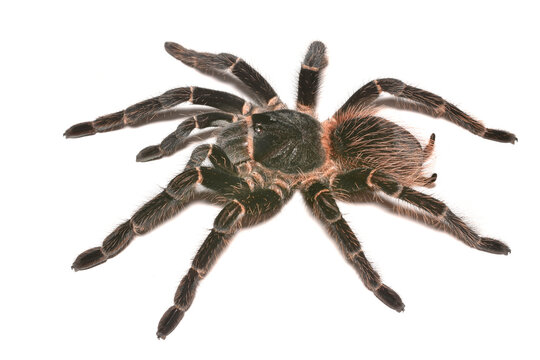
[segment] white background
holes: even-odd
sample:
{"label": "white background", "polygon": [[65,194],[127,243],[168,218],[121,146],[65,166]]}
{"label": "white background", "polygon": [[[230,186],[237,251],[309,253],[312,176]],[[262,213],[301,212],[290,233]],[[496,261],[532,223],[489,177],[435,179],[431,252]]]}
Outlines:
{"label": "white background", "polygon": [[[537,11],[527,2],[513,1],[510,5],[449,2],[324,2],[150,2],[146,5],[92,1],[90,5],[53,1],[23,1],[1,7],[1,80],[2,228],[0,356],[5,359],[51,358],[62,359],[154,358],[159,359],[391,358],[440,359],[538,359],[537,339],[539,322],[537,185],[539,56]],[[491,126],[515,132],[520,140],[515,146],[481,139],[448,122],[402,111],[386,111],[388,117],[410,127],[425,144],[432,131],[437,134],[434,169],[439,175],[436,188],[426,191],[446,201],[456,213],[464,215],[482,234],[504,240],[513,248],[510,257],[497,256],[473,250],[446,234],[377,206],[342,204],[342,209],[385,282],[400,294],[407,307],[400,315],[383,305],[370,293],[296,195],[280,214],[264,224],[241,232],[200,286],[194,304],[176,330],[163,342],[154,336],[161,315],[172,303],[173,292],[220,209],[198,203],[150,234],[136,240],[125,252],[98,268],[76,273],[70,270],[71,261],[83,250],[99,245],[104,237],[179,172],[189,157],[190,148],[168,159],[147,163],[134,162],[139,149],[158,142],[178,125],[178,120],[72,140],[62,138],[63,131],[74,123],[91,120],[175,87],[195,85],[237,92],[234,88],[196,72],[169,56],[163,49],[164,41],[174,41],[199,51],[236,53],[261,71],[286,103],[294,104],[298,69],[307,47],[315,39],[326,43],[330,62],[321,92],[319,113],[322,120],[333,113],[359,86],[378,77],[394,77],[442,96]]]}

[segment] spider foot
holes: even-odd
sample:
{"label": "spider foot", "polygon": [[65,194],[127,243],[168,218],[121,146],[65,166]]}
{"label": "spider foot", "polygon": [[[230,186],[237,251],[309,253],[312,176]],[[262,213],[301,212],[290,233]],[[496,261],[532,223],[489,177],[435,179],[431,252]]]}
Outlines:
{"label": "spider foot", "polygon": [[490,238],[482,237],[476,246],[477,249],[487,252],[491,253],[496,254],[508,255],[511,251],[511,250],[507,245],[500,241]]}
{"label": "spider foot", "polygon": [[483,137],[490,140],[506,143],[510,143],[514,144],[518,140],[515,134],[502,130],[490,129],[486,129],[486,131]]}
{"label": "spider foot", "polygon": [[85,251],[78,256],[75,260],[71,268],[76,271],[88,269],[103,263],[107,260],[107,256],[102,252],[101,247],[96,247]]}
{"label": "spider foot", "polygon": [[149,146],[143,149],[137,154],[136,159],[137,162],[145,162],[158,159],[162,157],[163,156],[163,152],[159,146],[153,145],[154,146]]}
{"label": "spider foot", "polygon": [[385,285],[383,284],[374,291],[375,296],[389,307],[399,312],[403,311],[405,306],[402,301],[399,295],[393,290]]}
{"label": "spider foot", "polygon": [[182,319],[185,313],[185,312],[181,310],[175,306],[171,306],[164,314],[161,319],[158,325],[158,329],[157,334],[158,339],[164,339],[175,329]]}
{"label": "spider foot", "polygon": [[64,136],[67,138],[76,138],[86,136],[93,135],[97,132],[91,122],[84,122],[72,126],[68,129],[65,131]]}

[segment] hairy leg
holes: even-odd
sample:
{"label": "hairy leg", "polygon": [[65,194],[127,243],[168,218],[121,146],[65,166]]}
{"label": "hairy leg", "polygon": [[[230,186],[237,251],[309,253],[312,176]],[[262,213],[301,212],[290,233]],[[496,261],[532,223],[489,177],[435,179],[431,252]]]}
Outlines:
{"label": "hairy leg", "polygon": [[232,114],[220,112],[212,112],[193,116],[183,121],[174,132],[169,135],[158,145],[149,146],[140,151],[135,159],[139,162],[144,162],[159,159],[163,157],[172,155],[179,148],[183,145],[186,139],[195,128],[202,129],[219,126],[220,122],[225,122],[229,123],[237,121],[238,116]]}
{"label": "hairy leg", "polygon": [[455,236],[469,246],[473,248],[491,253],[507,255],[510,251],[509,247],[500,241],[485,237],[481,237],[460,218],[453,213],[443,202],[430,196],[410,188],[399,183],[390,176],[380,171],[368,168],[359,168],[337,176],[336,176],[332,184],[332,189],[341,192],[353,192],[366,189],[381,191],[390,196],[407,202],[422,210],[435,219],[444,223]]}
{"label": "hairy leg", "polygon": [[303,191],[304,198],[319,219],[323,221],[332,236],[337,242],[345,257],[356,270],[365,286],[370,290],[385,304],[391,308],[399,312],[404,311],[404,305],[401,299],[397,293],[389,287],[382,283],[380,276],[374,269],[362,250],[360,243],[347,223],[343,218],[330,189],[321,183],[316,182],[310,185],[307,189]]}
{"label": "hairy leg", "polygon": [[231,173],[228,159],[223,159],[224,154],[216,145],[212,162],[216,168],[198,167],[189,168],[171,180],[166,189],[144,205],[127,221],[120,225],[105,239],[100,247],[92,248],[82,253],[77,257],[72,266],[73,270],[84,270],[98,265],[117,255],[126,248],[137,235],[143,235],[178,213],[189,201],[192,197],[195,185],[200,184],[225,196],[232,197],[238,192],[249,188],[244,180]]}
{"label": "hairy leg", "polygon": [[270,84],[255,70],[243,60],[233,55],[225,53],[217,54],[198,52],[185,48],[178,44],[171,42],[167,42],[164,47],[168,53],[185,64],[206,73],[211,73],[216,71],[229,72],[243,83],[256,97],[264,107],[273,110],[285,107]]}
{"label": "hairy leg", "polygon": [[185,169],[195,168],[200,166],[204,160],[209,159],[212,164],[217,168],[228,173],[233,175],[237,175],[238,173],[237,167],[231,161],[226,154],[218,145],[212,144],[202,144],[194,149]]}
{"label": "hairy leg", "polygon": [[452,104],[448,102],[439,96],[427,91],[408,85],[397,79],[386,78],[371,81],[362,87],[352,95],[337,112],[346,112],[352,109],[368,105],[377,99],[382,92],[387,92],[397,97],[406,99],[421,104],[427,108],[434,117],[442,117],[471,132],[486,139],[502,142],[507,142],[514,143],[517,139],[515,135],[506,131],[486,128],[480,121],[476,120]]}
{"label": "hairy leg", "polygon": [[322,42],[316,41],[310,45],[303,62],[300,70],[298,87],[297,104],[296,106],[297,110],[308,114],[316,118],[316,106],[321,77],[323,69],[327,66],[328,62],[326,55],[326,47]]}
{"label": "hairy leg", "polygon": [[216,108],[229,113],[246,115],[250,113],[253,107],[251,103],[235,95],[225,92],[210,89],[195,87],[183,87],[170,90],[159,96],[140,102],[121,111],[100,117],[93,121],[80,123],[68,128],[64,134],[67,138],[73,138],[97,134],[95,133],[117,130],[129,126],[133,126],[147,121],[163,110],[169,109],[182,103],[187,102],[197,105],[204,105]]}
{"label": "hairy leg", "polygon": [[238,195],[237,199],[231,200],[222,210],[215,219],[213,228],[194,258],[190,269],[181,281],[174,297],[174,304],[163,315],[158,325],[157,337],[164,340],[177,326],[192,303],[199,283],[207,274],[219,255],[223,252],[230,240],[241,224],[243,217],[257,218],[264,215],[262,209],[276,211],[283,205],[283,199],[270,189],[261,189],[253,192],[248,192]]}

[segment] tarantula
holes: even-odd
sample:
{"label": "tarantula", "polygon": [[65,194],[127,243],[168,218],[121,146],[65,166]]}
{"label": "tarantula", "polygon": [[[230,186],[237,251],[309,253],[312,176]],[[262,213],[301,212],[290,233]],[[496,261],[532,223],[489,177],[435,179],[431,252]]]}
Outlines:
{"label": "tarantula", "polygon": [[[159,113],[184,102],[211,107],[220,110],[189,117],[159,144],[145,148],[137,156],[137,161],[149,161],[171,155],[182,147],[192,130],[218,127],[216,144],[204,144],[195,148],[183,172],[171,180],[164,190],[144,205],[127,221],[120,225],[105,239],[100,247],[91,248],[78,256],[71,267],[76,271],[94,267],[119,254],[135,237],[146,233],[176,214],[197,194],[197,183],[215,195],[225,205],[214,221],[213,228],[198,251],[187,274],[182,279],[174,297],[174,304],[163,315],[158,326],[157,337],[163,339],[173,331],[193,302],[197,286],[240,228],[257,223],[278,212],[296,190],[300,190],[306,202],[317,218],[321,220],[367,288],[386,305],[400,313],[405,307],[398,294],[383,282],[366,257],[359,242],[340,212],[335,199],[346,199],[361,192],[378,192],[411,204],[437,223],[442,224],[468,246],[491,253],[508,255],[510,248],[500,241],[478,235],[442,202],[412,188],[432,186],[437,175],[424,176],[424,163],[432,154],[435,138],[433,134],[425,147],[407,130],[377,115],[376,99],[384,92],[428,110],[433,117],[442,117],[485,139],[514,143],[517,139],[513,133],[488,128],[439,96],[390,78],[373,80],[356,91],[333,116],[321,123],[317,119],[315,111],[321,73],[328,63],[324,44],[317,41],[310,45],[300,69],[296,110],[289,110],[266,80],[241,58],[226,53],[216,54],[195,52],[170,41],[165,44],[165,51],[185,64],[208,74],[227,76],[241,84],[256,101],[251,102],[229,93],[197,87],[180,87],[112,114],[72,126],[63,134],[69,138],[80,137],[145,123]],[[202,166],[208,160],[212,166]]]}

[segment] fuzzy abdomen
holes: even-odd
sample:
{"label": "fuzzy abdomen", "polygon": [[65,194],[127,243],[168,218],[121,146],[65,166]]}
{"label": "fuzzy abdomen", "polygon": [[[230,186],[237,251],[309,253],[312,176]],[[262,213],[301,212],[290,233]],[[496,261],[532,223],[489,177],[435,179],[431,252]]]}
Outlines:
{"label": "fuzzy abdomen", "polygon": [[363,166],[381,170],[394,177],[404,185],[413,185],[422,174],[422,167],[424,160],[422,148],[417,139],[409,132],[403,128],[385,119],[373,116],[349,119],[338,124],[330,135],[330,144],[331,150],[337,162],[343,167],[348,170]]}

